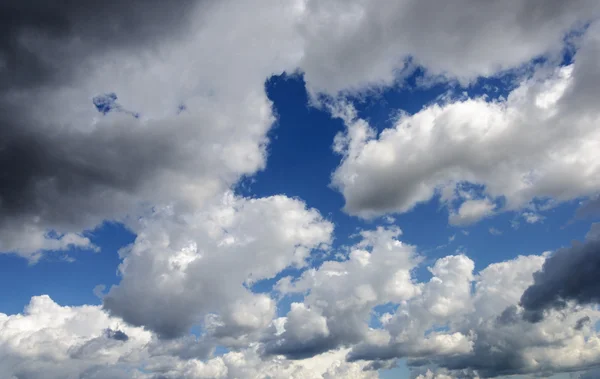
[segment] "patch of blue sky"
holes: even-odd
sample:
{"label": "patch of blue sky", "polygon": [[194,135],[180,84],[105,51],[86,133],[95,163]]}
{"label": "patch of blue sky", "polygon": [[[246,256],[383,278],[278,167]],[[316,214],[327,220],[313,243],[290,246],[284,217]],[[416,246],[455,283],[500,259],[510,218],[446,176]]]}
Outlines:
{"label": "patch of blue sky", "polygon": [[[0,288],[3,288],[3,296],[0,296],[0,312],[10,314],[22,312],[24,306],[28,304],[32,296],[47,294],[55,301],[64,306],[71,306],[87,304],[100,304],[100,300],[94,293],[94,288],[98,285],[103,284],[108,287],[118,283],[117,269],[120,259],[117,252],[121,248],[133,242],[135,236],[120,224],[112,223],[104,223],[98,228],[86,234],[92,242],[101,248],[101,252],[93,253],[88,250],[74,249],[64,252],[54,252],[43,258],[37,264],[29,265],[27,261],[15,255],[0,254]],[[15,282],[19,282],[19,286],[14,286]]]}
{"label": "patch of blue sky", "polygon": [[136,118],[140,118],[140,113],[131,111],[124,108],[117,102],[118,97],[115,92],[110,92],[93,97],[92,101],[97,110],[104,115],[106,115],[111,112],[120,112],[128,114]]}
{"label": "patch of blue sky", "polygon": [[371,317],[369,321],[369,327],[374,328],[382,328],[383,326],[381,321],[381,317],[387,313],[394,314],[400,304],[393,303],[389,302],[391,303],[381,304],[374,307],[371,312]]}
{"label": "patch of blue sky", "polygon": [[[206,330],[200,325],[195,325],[190,328],[189,334],[196,337],[196,341],[200,343],[204,343],[203,339],[206,335]],[[227,347],[220,345],[216,345],[212,353],[212,357],[221,356],[231,351]]]}
{"label": "patch of blue sky", "polygon": [[410,379],[410,370],[409,370],[405,359],[400,359],[397,363],[397,367],[392,368],[384,370],[380,370],[379,375],[380,379]]}
{"label": "patch of blue sky", "polygon": [[273,286],[281,279],[289,276],[294,277],[298,277],[305,270],[291,267],[285,269],[280,272],[273,278],[263,279],[251,284],[250,289],[255,293],[269,293],[273,290]]}
{"label": "patch of blue sky", "polygon": [[226,354],[230,352],[231,351],[227,348],[221,345],[217,345],[214,350],[213,355],[214,356],[221,356]]}
{"label": "patch of blue sky", "polygon": [[120,109],[120,105],[116,101],[118,96],[113,92],[93,97],[92,101],[96,108],[99,112],[105,115],[115,109]]}
{"label": "patch of blue sky", "polygon": [[283,297],[278,301],[277,306],[277,317],[285,317],[290,312],[292,303],[302,303],[304,300],[304,294],[293,293],[295,294],[288,294]]}

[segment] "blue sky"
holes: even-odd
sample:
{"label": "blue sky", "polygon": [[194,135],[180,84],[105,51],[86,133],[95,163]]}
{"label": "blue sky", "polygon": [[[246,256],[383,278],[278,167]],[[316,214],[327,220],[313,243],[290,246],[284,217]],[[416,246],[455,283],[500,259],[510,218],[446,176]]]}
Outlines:
{"label": "blue sky", "polygon": [[117,5],[92,1],[53,7],[37,4],[47,21],[16,2],[0,40],[0,109],[10,110],[0,117],[0,195],[0,357],[0,373],[10,379],[51,379],[332,378],[369,379],[596,378],[600,364],[600,294],[596,279],[600,273],[600,113],[595,100],[600,86],[600,8],[595,0],[575,0],[571,5],[517,0],[501,5],[489,1],[455,0],[442,7],[438,1],[367,2],[356,0],[242,2],[237,0],[144,3],[134,0]]}

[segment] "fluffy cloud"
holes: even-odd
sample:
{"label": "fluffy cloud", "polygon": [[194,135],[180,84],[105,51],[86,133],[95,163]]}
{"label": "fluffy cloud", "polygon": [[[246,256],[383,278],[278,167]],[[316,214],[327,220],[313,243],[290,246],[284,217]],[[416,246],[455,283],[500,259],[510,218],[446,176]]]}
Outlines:
{"label": "fluffy cloud", "polygon": [[415,377],[415,379],[455,379],[451,376],[443,373],[435,373],[430,370],[428,370],[423,374],[421,374]]}
{"label": "fluffy cloud", "polygon": [[[473,261],[463,256],[451,256],[439,259],[431,269],[433,278],[423,286],[422,294],[400,304],[397,310],[382,317],[384,332],[389,336],[376,342],[364,342],[355,346],[349,356],[349,360],[388,360],[403,357],[409,357],[409,363],[417,373],[421,368],[433,365],[441,368],[440,377],[495,377],[504,375],[574,371],[586,366],[600,363],[600,347],[597,333],[593,326],[600,316],[598,310],[593,307],[581,307],[551,314],[542,322],[533,325],[523,319],[524,310],[518,306],[521,295],[533,282],[534,273],[540,269],[546,260],[545,256],[519,257],[513,260],[490,265],[476,276],[472,275]],[[432,372],[421,372],[422,377],[438,377]]]}
{"label": "fluffy cloud", "polygon": [[408,356],[416,357],[420,356],[454,354],[468,352],[472,346],[467,336],[458,332],[438,332],[432,329],[437,326],[446,327],[448,322],[461,317],[472,311],[470,300],[471,283],[473,276],[474,262],[467,257],[463,255],[445,257],[438,260],[430,270],[433,276],[430,281],[424,284],[421,295],[400,304],[395,312],[386,314],[381,318],[388,338],[381,339],[375,343],[364,342],[356,346],[349,356],[349,360],[384,360]]}
{"label": "fluffy cloud", "polygon": [[465,199],[460,190],[464,182],[484,187],[484,194],[493,199],[504,199],[502,210],[515,210],[526,206],[535,199],[552,199],[553,203],[593,194],[600,190],[598,156],[600,136],[596,127],[600,116],[596,107],[587,101],[584,110],[580,91],[585,89],[583,80],[595,81],[596,76],[587,67],[590,56],[597,57],[599,26],[594,24],[589,30],[573,65],[554,69],[540,69],[530,78],[526,79],[504,99],[490,101],[484,97],[434,104],[411,116],[402,115],[394,127],[382,131],[379,135],[347,105],[338,105],[333,114],[345,120],[348,128],[346,133],[337,137],[335,149],[344,156],[333,177],[333,183],[343,194],[346,200],[345,208],[349,213],[367,217],[393,212],[405,212],[438,194],[451,206],[457,202],[461,203],[457,211],[451,211],[450,222],[458,224],[474,221],[491,213],[494,207],[489,201]]}
{"label": "fluffy cloud", "polygon": [[472,224],[488,216],[492,215],[494,210],[496,207],[494,203],[487,199],[481,200],[465,200],[460,206],[457,212],[449,214],[449,224],[456,226],[464,226]]}
{"label": "fluffy cloud", "polygon": [[333,226],[314,209],[307,209],[303,202],[282,196],[254,199],[246,199],[227,194],[219,201],[202,211],[183,216],[170,208],[156,209],[155,213],[140,221],[135,242],[122,253],[123,261],[119,269],[122,279],[119,285],[113,286],[104,298],[104,306],[112,313],[135,325],[144,326],[167,338],[185,335],[193,325],[204,324],[215,336],[240,338],[269,324],[275,312],[275,301],[265,294],[254,294],[247,287],[260,280],[271,278],[287,267],[303,267],[312,250],[325,247],[330,242]]}
{"label": "fluffy cloud", "polygon": [[58,305],[46,295],[33,298],[22,314],[10,315],[0,314],[0,368],[3,378],[53,379],[64,378],[99,379],[131,378],[144,379],[173,378],[217,378],[221,379],[250,378],[261,379],[265,378],[328,379],[339,377],[362,379],[372,379],[377,377],[376,373],[363,370],[364,364],[343,362],[346,351],[335,350],[311,359],[293,362],[277,358],[267,360],[262,358],[253,347],[211,358],[204,352],[197,354],[200,342],[187,339],[166,342],[158,340],[149,332],[139,328],[129,326],[120,319],[111,317],[98,306],[66,307]]}
{"label": "fluffy cloud", "polygon": [[[31,259],[38,249],[56,249],[59,242],[47,235],[50,230],[69,237],[98,225],[105,219],[127,221],[154,205],[173,205],[183,210],[199,208],[208,199],[225,191],[242,176],[253,173],[265,166],[267,133],[275,119],[264,90],[264,80],[274,73],[294,69],[298,49],[293,29],[289,27],[300,14],[292,3],[262,3],[261,9],[242,2],[202,2],[182,1],[176,4],[130,2],[126,4],[85,2],[72,9],[51,8],[59,17],[34,6],[36,1],[10,8],[17,17],[4,24],[9,41],[2,44],[4,65],[0,102],[3,112],[0,155],[2,178],[0,197],[0,251],[15,252]],[[99,113],[92,102],[93,96],[115,92],[120,106],[137,114],[137,118],[126,112]],[[28,53],[36,70],[28,71],[10,59]],[[9,79],[18,76],[27,72],[28,81],[18,85]],[[64,19],[64,25],[49,25],[39,22],[45,14],[49,23]],[[107,16],[113,23],[109,28],[106,22]],[[257,17],[246,17],[251,10]]]}
{"label": "fluffy cloud", "polygon": [[[266,135],[274,119],[262,84],[272,73],[302,71],[313,94],[321,91],[332,94],[392,82],[407,56],[433,73],[466,80],[520,65],[538,56],[560,52],[564,33],[594,18],[599,8],[595,0],[578,0],[568,6],[559,1],[512,1],[501,6],[483,1],[455,0],[438,13],[438,2],[406,0],[394,5],[384,1],[266,1],[258,5],[232,0],[219,2],[183,0],[167,4],[159,1],[95,2],[51,6],[36,0],[1,6],[5,17],[0,44],[0,106],[3,111],[0,157],[3,172],[0,196],[0,250],[35,259],[39,250],[58,248],[48,232],[72,236],[99,225],[105,219],[127,221],[127,216],[135,217],[150,204],[177,203],[183,209],[201,204],[205,199],[226,190],[242,176],[252,174],[265,166]],[[507,157],[491,157],[462,169],[455,153],[460,145],[481,137],[483,121],[467,126],[441,154],[454,156],[444,168],[407,166],[409,173],[394,172],[394,178],[415,184],[394,193],[382,183],[385,167],[375,171],[365,180],[382,189],[381,204],[373,203],[372,189],[352,189],[347,174],[356,178],[356,187],[364,187],[360,168],[345,170],[358,154],[362,163],[396,167],[394,158],[352,151],[336,177],[348,201],[348,211],[360,214],[404,209],[428,197],[440,180],[476,180],[487,162],[502,162],[508,175],[529,173],[528,160],[517,170]],[[506,124],[540,121],[504,115],[503,107],[475,100],[464,104],[430,109],[414,122],[451,121],[438,137],[455,133],[457,116]],[[549,181],[540,192],[521,194],[526,188],[514,189],[527,179],[510,177],[507,184],[519,194],[500,193],[507,188],[497,188],[491,193],[517,197],[539,195],[571,196]],[[122,112],[98,113],[91,100],[94,96],[115,92]],[[597,88],[587,79],[574,79],[585,89],[573,95],[589,105],[584,95]],[[489,144],[465,150],[464,159],[476,158]],[[582,58],[581,70],[589,73],[595,59],[588,49],[586,64]],[[502,149],[502,141],[490,135],[490,145],[513,155],[514,149]],[[518,113],[529,104],[515,100],[507,108]],[[425,133],[414,145],[426,149],[431,139]],[[535,145],[517,149],[532,149],[530,159],[544,152]],[[578,186],[593,191],[595,184],[585,182]],[[540,96],[542,107],[555,97]],[[415,151],[412,159],[424,164]],[[82,241],[76,246],[92,247]]]}
{"label": "fluffy cloud", "polygon": [[578,0],[567,4],[561,1],[525,0],[511,0],[502,4],[475,0],[452,0],[441,5],[435,0],[405,0],[396,2],[357,0],[334,0],[328,1],[308,0],[305,5],[307,14],[299,29],[305,40],[305,52],[301,64],[310,90],[332,93],[348,90],[358,91],[369,85],[377,86],[393,84],[407,57],[411,57],[414,64],[422,65],[434,75],[443,74],[467,82],[479,76],[490,76],[501,70],[525,64],[536,56],[559,54],[564,36],[571,28],[582,27],[587,20],[593,20],[600,10],[600,6],[593,0]]}
{"label": "fluffy cloud", "polygon": [[[52,379],[77,377],[86,378],[108,378],[107,367],[128,366],[139,359],[139,355],[152,340],[151,334],[139,328],[129,326],[121,320],[110,317],[97,306],[67,307],[60,307],[46,295],[32,298],[23,314],[11,315],[0,314],[0,356],[0,367],[3,377],[11,378],[47,378]],[[142,373],[131,368],[130,377],[142,377]]]}
{"label": "fluffy cloud", "polygon": [[[420,287],[413,281],[411,273],[419,261],[413,246],[405,244],[398,240],[400,230],[396,228],[380,228],[374,230],[361,232],[362,240],[350,249],[347,259],[340,261],[326,261],[320,267],[307,270],[298,279],[284,278],[277,283],[276,288],[281,294],[300,293],[306,294],[304,305],[296,305],[284,321],[284,332],[275,336],[266,343],[265,350],[266,354],[283,354],[292,358],[314,355],[340,345],[346,345],[356,343],[365,339],[378,338],[378,334],[368,329],[368,323],[372,308],[381,304],[402,302],[420,293]],[[309,329],[306,325],[315,326]]]}
{"label": "fluffy cloud", "polygon": [[[334,148],[343,158],[332,182],[345,195],[347,212],[365,217],[408,210],[438,194],[449,208],[451,225],[464,226],[504,210],[528,209],[522,215],[528,223],[541,219],[533,200],[551,198],[556,203],[600,191],[597,90],[600,86],[600,26],[593,22],[579,42],[573,65],[555,68],[567,31],[580,28],[599,14],[600,6],[595,0],[554,1],[510,0],[499,5],[490,1],[453,0],[442,6],[434,0],[374,1],[174,1],[82,2],[54,5],[32,0],[0,5],[0,233],[0,252],[14,252],[35,263],[43,250],[63,250],[75,247],[97,250],[85,233],[109,219],[124,222],[137,236],[134,244],[121,250],[120,283],[110,288],[101,306],[61,307],[46,296],[34,297],[22,315],[0,315],[0,372],[10,378],[152,379],[177,378],[376,378],[374,369],[392,366],[397,358],[407,357],[417,379],[441,379],[574,371],[600,364],[600,343],[594,325],[599,319],[595,278],[598,226],[592,228],[586,242],[547,256],[531,256],[494,264],[475,274],[475,262],[464,255],[446,256],[431,263],[429,280],[417,283],[414,272],[421,260],[416,247],[401,242],[399,229],[381,227],[360,233],[361,240],[337,258],[307,269],[313,251],[330,247],[334,225],[300,200],[281,196],[254,199],[237,197],[229,191],[241,179],[266,167],[268,133],[275,119],[263,82],[274,73],[301,71],[314,100],[322,93],[334,96],[391,84],[419,64],[432,76],[441,75],[464,83],[519,66],[543,55],[548,61],[503,99],[467,98],[433,104],[414,115],[400,115],[395,126],[379,133],[342,101],[332,111],[347,124],[347,131],[336,137]],[[249,287],[264,279],[273,279],[288,267],[303,268],[302,276],[279,279],[275,289],[281,295],[302,295],[285,317],[276,317],[276,294],[254,293]],[[215,358],[214,345],[224,345],[232,350]],[[188,335],[193,326],[201,326],[201,338]],[[481,194],[464,190],[472,184],[484,188]],[[545,315],[532,325],[527,319],[541,312]]]}
{"label": "fluffy cloud", "polygon": [[[418,378],[493,377],[502,375],[574,371],[600,363],[600,341],[593,324],[600,320],[600,312],[592,307],[581,307],[548,313],[545,319],[535,324],[527,323],[518,304],[522,292],[532,284],[534,275],[544,264],[546,256],[519,257],[514,260],[490,265],[474,277],[474,262],[464,256],[450,256],[439,259],[430,269],[433,277],[426,283],[407,282],[400,287],[414,289],[399,295],[388,274],[382,287],[374,286],[369,293],[361,282],[370,274],[369,264],[385,266],[385,256],[405,259],[404,267],[389,269],[397,272],[413,268],[414,250],[396,241],[397,231],[380,230],[363,233],[364,240],[358,243],[346,262],[327,262],[310,276],[320,278],[309,287],[317,293],[307,295],[303,303],[293,303],[288,316],[262,324],[265,333],[262,342],[249,342],[236,350],[217,357],[209,356],[218,338],[209,330],[199,339],[190,336],[168,340],[160,339],[150,331],[129,325],[121,319],[110,315],[99,306],[61,307],[46,296],[34,297],[22,315],[0,315],[0,368],[10,376],[34,378],[159,378],[332,378],[336,377],[377,378],[377,373],[371,370],[399,357],[407,357]],[[398,308],[380,316],[381,328],[368,328],[368,316],[374,306],[386,302],[398,303]],[[298,291],[306,277],[294,283],[281,281],[279,287],[290,286],[288,292]],[[348,290],[336,284],[341,268]],[[359,248],[368,248],[370,256],[357,257]],[[252,320],[257,316],[246,312],[243,319]],[[339,349],[337,345],[355,345],[352,349]],[[422,367],[438,367],[435,372]],[[349,333],[355,327],[359,333]],[[350,317],[355,311],[359,317]],[[345,325],[336,325],[348,319]]]}

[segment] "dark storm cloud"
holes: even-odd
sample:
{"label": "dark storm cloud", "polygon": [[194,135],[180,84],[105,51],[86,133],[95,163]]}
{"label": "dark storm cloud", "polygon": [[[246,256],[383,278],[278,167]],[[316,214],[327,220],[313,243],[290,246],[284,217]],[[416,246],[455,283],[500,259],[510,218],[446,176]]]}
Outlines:
{"label": "dark storm cloud", "polygon": [[544,312],[551,309],[563,309],[567,306],[567,302],[572,301],[582,305],[596,303],[600,303],[600,252],[600,239],[594,238],[582,243],[574,243],[571,247],[561,249],[546,260],[541,270],[534,274],[534,283],[526,289],[521,298],[521,304],[525,309],[524,317],[529,321],[533,322],[540,321],[544,316]]}
{"label": "dark storm cloud", "polygon": [[58,225],[75,224],[87,215],[102,214],[107,204],[95,204],[85,201],[93,192],[114,189],[127,193],[134,191],[151,172],[161,166],[165,167],[174,164],[177,160],[175,148],[177,139],[192,136],[175,135],[165,128],[159,129],[150,135],[135,127],[111,128],[99,128],[90,133],[58,129],[50,133],[31,130],[20,122],[15,122],[14,127],[0,128],[0,214],[0,225],[12,216],[39,215],[45,220]]}
{"label": "dark storm cloud", "polygon": [[[154,0],[106,0],[102,1],[82,0],[48,1],[40,0],[12,0],[0,2],[0,61],[3,67],[0,71],[0,86],[4,88],[15,86],[35,87],[50,81],[64,80],[73,73],[72,65],[78,60],[92,53],[99,54],[109,49],[138,46],[177,32],[180,25],[184,25],[190,9],[197,1],[193,0],[176,0],[172,1]],[[78,49],[66,49],[64,45],[70,42],[76,42]],[[48,59],[57,54],[60,54],[60,59]]]}
{"label": "dark storm cloud", "polygon": [[[55,2],[27,0],[2,1],[0,5],[0,251],[18,251],[32,224],[40,231],[54,229],[63,232],[76,232],[95,226],[105,218],[112,218],[116,211],[133,202],[128,196],[135,193],[151,174],[174,165],[180,158],[175,147],[178,138],[159,128],[149,132],[131,126],[138,114],[120,108],[122,128],[105,128],[88,132],[65,128],[50,118],[47,125],[39,126],[39,119],[32,115],[36,105],[33,100],[16,101],[15,96],[44,90],[51,94],[53,89],[73,85],[88,74],[93,63],[106,57],[108,53],[126,49],[131,52],[149,51],[160,42],[183,35],[191,23],[189,16],[200,0],[177,0],[81,1],[71,0]],[[187,129],[183,138],[189,140],[192,129]],[[97,105],[89,99],[90,109]]]}
{"label": "dark storm cloud", "polygon": [[[128,158],[141,158],[129,162],[135,166],[141,165],[139,172],[144,173],[149,151],[138,143],[140,136],[126,131],[109,135],[86,135],[82,133],[66,132],[57,125],[40,130],[28,114],[36,104],[8,102],[9,95],[23,89],[33,89],[72,83],[85,72],[85,62],[115,49],[144,49],[166,37],[172,37],[184,31],[190,9],[198,2],[191,0],[164,1],[160,0],[110,0],[106,1],[78,0],[56,1],[16,0],[0,2],[0,215],[0,229],[9,217],[24,216],[29,218],[40,217],[44,220],[56,221],[73,217],[68,208],[57,208],[67,196],[78,198],[85,197],[93,189],[115,187],[130,191],[139,181],[142,175],[126,168]],[[131,152],[133,145],[147,153]],[[117,154],[107,155],[106,151],[110,146]],[[155,148],[161,148],[159,141],[151,141]],[[86,209],[92,214],[96,210]]]}

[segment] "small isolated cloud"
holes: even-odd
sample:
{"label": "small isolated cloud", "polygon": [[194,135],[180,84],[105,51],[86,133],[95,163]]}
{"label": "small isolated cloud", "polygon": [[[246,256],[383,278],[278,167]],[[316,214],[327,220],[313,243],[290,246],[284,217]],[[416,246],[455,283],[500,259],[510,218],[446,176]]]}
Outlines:
{"label": "small isolated cloud", "polygon": [[527,223],[532,224],[543,221],[545,218],[545,217],[536,213],[532,212],[524,212],[522,215],[522,216]]}
{"label": "small isolated cloud", "polygon": [[449,218],[449,223],[454,226],[467,226],[477,222],[484,218],[491,216],[494,212],[496,205],[488,199],[482,199],[480,200],[467,200],[462,203],[457,212],[451,212]]}
{"label": "small isolated cloud", "polygon": [[502,235],[503,233],[502,231],[493,227],[489,228],[489,233],[496,236]]}

